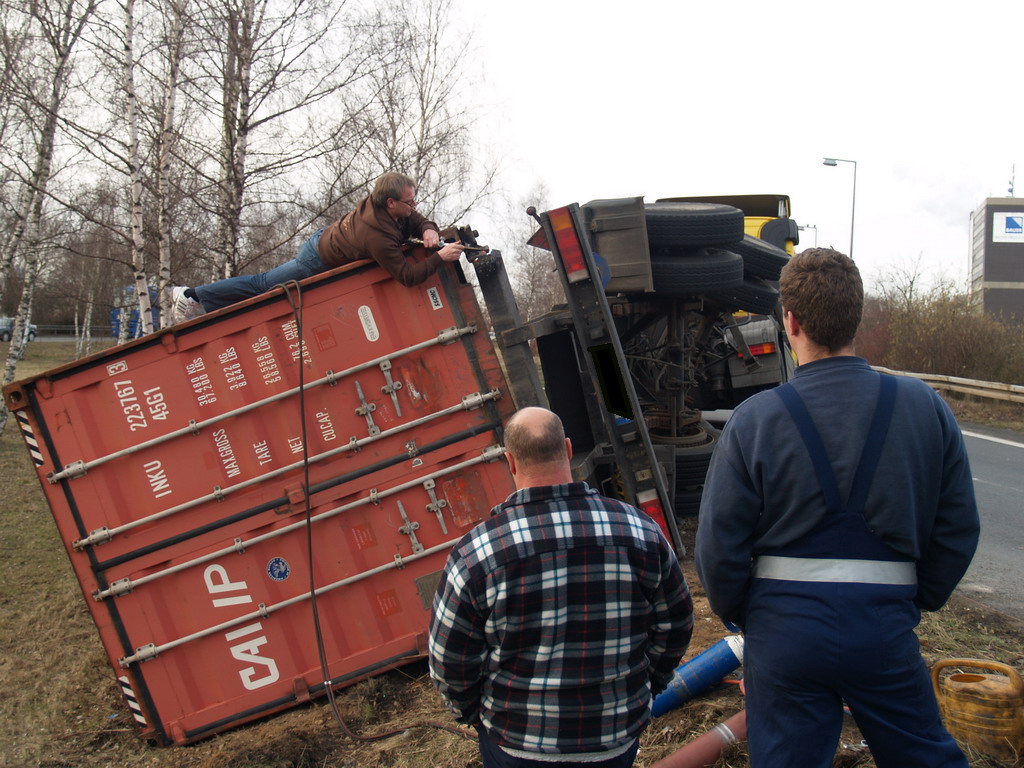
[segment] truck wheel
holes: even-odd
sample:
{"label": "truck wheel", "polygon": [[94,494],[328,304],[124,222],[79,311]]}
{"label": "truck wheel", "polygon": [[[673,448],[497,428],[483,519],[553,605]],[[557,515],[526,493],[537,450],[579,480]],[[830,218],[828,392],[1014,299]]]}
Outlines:
{"label": "truck wheel", "polygon": [[744,280],[738,285],[731,288],[709,294],[709,298],[725,305],[729,310],[743,310],[755,314],[770,315],[774,311],[779,299],[778,289],[761,278],[751,277]]}
{"label": "truck wheel", "polygon": [[654,251],[651,255],[652,280],[655,292],[667,296],[690,296],[715,291],[728,291],[739,285],[743,279],[743,260],[738,254],[713,248],[705,248],[684,256],[667,256],[662,252]]}
{"label": "truck wheel", "polygon": [[11,334],[9,331],[5,331],[0,334],[0,341],[5,342],[9,342],[11,339]]}
{"label": "truck wheel", "polygon": [[661,433],[657,430],[651,432],[652,443],[671,445],[675,446],[674,457],[675,468],[674,481],[676,496],[703,486],[710,463],[711,457],[719,439],[720,431],[705,420],[689,425],[684,435],[672,436]]}
{"label": "truck wheel", "polygon": [[677,518],[690,517],[698,516],[703,489],[697,488],[683,491],[677,491],[674,498],[674,513]]}
{"label": "truck wheel", "polygon": [[773,281],[778,281],[782,269],[790,258],[788,253],[772,244],[750,235],[745,235],[741,241],[730,246],[731,250],[741,255],[743,259],[745,274],[751,277],[757,277]]}
{"label": "truck wheel", "polygon": [[688,202],[647,203],[644,208],[649,241],[652,246],[687,246],[692,247],[726,245],[740,241],[744,233],[744,215],[740,209],[723,204]]}

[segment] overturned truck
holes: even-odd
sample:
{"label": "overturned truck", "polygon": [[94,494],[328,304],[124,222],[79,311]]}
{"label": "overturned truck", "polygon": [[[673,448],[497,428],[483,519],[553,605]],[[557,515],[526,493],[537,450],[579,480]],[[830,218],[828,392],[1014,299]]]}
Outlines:
{"label": "overturned truck", "polygon": [[575,476],[648,512],[681,552],[677,516],[694,514],[716,431],[706,412],[730,408],[749,394],[785,380],[790,363],[776,319],[777,290],[771,285],[797,238],[785,197],[768,214],[752,207],[760,198],[672,201],[606,200],[533,214],[540,226],[533,242],[551,249],[567,304],[528,322],[520,317],[500,252],[476,245],[474,231],[461,228],[487,310],[486,318],[460,265],[445,265],[423,285],[406,289],[373,263],[360,261],[12,384],[3,391],[18,424],[103,645],[140,734],[158,744],[187,744],[422,657],[433,594],[448,550],[514,488],[502,452],[502,424],[517,407],[544,403],[561,415],[575,447]]}

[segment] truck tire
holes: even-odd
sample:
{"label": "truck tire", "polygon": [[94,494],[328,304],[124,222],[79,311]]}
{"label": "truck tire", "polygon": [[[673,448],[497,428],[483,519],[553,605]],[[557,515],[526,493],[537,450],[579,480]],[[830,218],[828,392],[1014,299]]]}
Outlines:
{"label": "truck tire", "polygon": [[701,445],[676,449],[675,458],[675,481],[677,493],[699,486],[704,485],[712,454],[718,442],[718,432],[708,425],[707,432],[708,441]]}
{"label": "truck tire", "polygon": [[702,488],[698,488],[681,491],[677,491],[674,497],[674,512],[677,519],[687,517],[693,517],[698,516],[703,490]]}
{"label": "truck tire", "polygon": [[743,259],[738,254],[713,248],[706,248],[684,255],[666,256],[664,251],[652,251],[651,258],[652,279],[655,292],[667,296],[691,296],[716,291],[728,291],[738,286],[743,281]]}
{"label": "truck tire", "polygon": [[777,281],[783,268],[790,258],[788,253],[772,244],[751,235],[745,235],[741,241],[730,246],[730,250],[742,255],[745,274],[749,277],[756,277],[771,281]]}
{"label": "truck tire", "polygon": [[0,342],[9,342],[11,339],[11,335],[10,331],[4,331],[0,333]]}
{"label": "truck tire", "polygon": [[771,315],[779,301],[779,290],[761,278],[749,277],[736,286],[720,291],[709,293],[710,298],[726,306],[727,310],[743,310],[755,314]]}
{"label": "truck tire", "polygon": [[697,492],[697,500],[699,504],[699,489],[703,486],[710,463],[711,457],[719,439],[720,431],[706,421],[702,421],[691,425],[685,435],[676,437],[660,434],[656,431],[651,433],[652,443],[671,445],[675,446],[674,457],[675,468],[674,477],[674,495],[677,500],[683,495]]}
{"label": "truck tire", "polygon": [[726,245],[740,241],[744,233],[744,215],[740,209],[722,204],[687,202],[650,203],[644,206],[649,242],[652,246],[681,246],[696,247]]}

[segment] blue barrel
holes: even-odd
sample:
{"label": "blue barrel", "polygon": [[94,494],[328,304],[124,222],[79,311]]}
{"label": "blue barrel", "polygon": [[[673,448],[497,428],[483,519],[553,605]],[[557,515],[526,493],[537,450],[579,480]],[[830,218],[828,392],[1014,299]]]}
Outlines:
{"label": "blue barrel", "polygon": [[652,704],[652,716],[657,717],[693,698],[718,683],[727,675],[739,667],[742,661],[743,649],[743,637],[734,634],[723,639],[692,659],[677,668],[672,679],[665,690],[655,698]]}

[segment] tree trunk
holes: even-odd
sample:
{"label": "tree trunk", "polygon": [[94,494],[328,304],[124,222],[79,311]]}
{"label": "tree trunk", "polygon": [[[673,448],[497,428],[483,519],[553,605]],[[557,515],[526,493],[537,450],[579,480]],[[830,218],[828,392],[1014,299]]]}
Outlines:
{"label": "tree trunk", "polygon": [[154,332],[148,280],[146,276],[143,228],[142,192],[143,188],[139,141],[138,115],[135,85],[135,65],[134,46],[135,24],[135,0],[125,0],[124,86],[126,93],[129,145],[130,225],[132,256],[136,297],[139,309],[139,328],[142,335]]}
{"label": "tree trunk", "polygon": [[188,0],[182,0],[181,4],[171,3],[172,20],[166,61],[167,67],[162,112],[161,131],[158,150],[158,227],[159,261],[158,294],[160,298],[162,326],[170,325],[172,315],[171,308],[171,225],[169,213],[170,169],[176,140],[175,121],[176,98],[181,61],[184,29],[183,19],[187,10]]}

